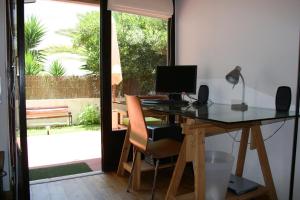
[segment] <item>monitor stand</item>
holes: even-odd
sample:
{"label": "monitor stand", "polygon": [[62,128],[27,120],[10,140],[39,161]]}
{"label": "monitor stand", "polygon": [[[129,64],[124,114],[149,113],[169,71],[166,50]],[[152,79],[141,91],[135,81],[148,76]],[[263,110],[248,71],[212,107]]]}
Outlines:
{"label": "monitor stand", "polygon": [[[169,96],[169,100],[180,101],[182,100],[181,94],[176,93],[172,93],[167,96]],[[175,124],[175,119],[176,121],[175,116],[175,115],[169,115],[169,124]]]}
{"label": "monitor stand", "polygon": [[188,101],[187,101],[183,99],[181,94],[176,93],[172,93],[167,96],[169,96],[169,100],[180,103],[184,103],[183,104],[185,103],[188,104]]}

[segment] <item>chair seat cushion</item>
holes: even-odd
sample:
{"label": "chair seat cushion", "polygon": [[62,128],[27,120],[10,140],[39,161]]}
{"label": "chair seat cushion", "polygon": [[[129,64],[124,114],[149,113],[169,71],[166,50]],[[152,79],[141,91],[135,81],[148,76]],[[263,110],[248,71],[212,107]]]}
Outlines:
{"label": "chair seat cushion", "polygon": [[[145,121],[147,125],[158,125],[162,124],[162,120],[158,118],[150,117],[145,117]],[[129,118],[123,118],[123,125],[128,126],[129,122]]]}
{"label": "chair seat cushion", "polygon": [[160,139],[160,140],[153,142],[148,142],[146,153],[147,154],[152,156],[152,158],[156,159],[160,159],[173,156],[178,155],[180,150],[181,144],[181,143],[175,140],[171,139]]}

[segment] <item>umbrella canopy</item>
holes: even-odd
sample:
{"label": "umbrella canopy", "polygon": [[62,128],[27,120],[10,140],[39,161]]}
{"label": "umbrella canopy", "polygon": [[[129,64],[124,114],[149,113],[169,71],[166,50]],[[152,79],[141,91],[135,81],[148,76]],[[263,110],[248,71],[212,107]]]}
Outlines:
{"label": "umbrella canopy", "polygon": [[120,56],[118,42],[117,37],[116,24],[114,18],[112,18],[112,50],[111,54],[112,72],[112,85],[118,85],[122,80],[122,73],[121,69]]}

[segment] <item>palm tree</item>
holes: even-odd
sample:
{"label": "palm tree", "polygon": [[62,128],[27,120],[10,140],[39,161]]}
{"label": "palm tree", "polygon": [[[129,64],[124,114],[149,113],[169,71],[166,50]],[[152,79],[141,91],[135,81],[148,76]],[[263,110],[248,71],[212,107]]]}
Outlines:
{"label": "palm tree", "polygon": [[35,49],[40,43],[45,35],[46,32],[44,27],[41,24],[37,18],[38,17],[32,16],[28,18],[25,23],[25,31],[24,29],[25,37],[25,49],[26,53],[27,51]]}
{"label": "palm tree", "polygon": [[25,22],[25,27],[24,31],[25,37],[25,71],[27,75],[36,75],[41,71],[43,71],[43,67],[42,65],[45,58],[45,57],[42,50],[37,49],[38,46],[42,40],[46,33],[45,29],[41,24],[38,19],[34,16],[30,16]]}

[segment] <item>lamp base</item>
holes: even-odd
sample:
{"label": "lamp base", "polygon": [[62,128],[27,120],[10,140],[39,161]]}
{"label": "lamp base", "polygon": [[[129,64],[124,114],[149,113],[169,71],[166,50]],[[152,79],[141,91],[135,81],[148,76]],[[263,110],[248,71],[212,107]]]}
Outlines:
{"label": "lamp base", "polygon": [[248,105],[244,103],[240,103],[242,104],[232,104],[231,107],[232,110],[240,111],[244,111],[248,110]]}

